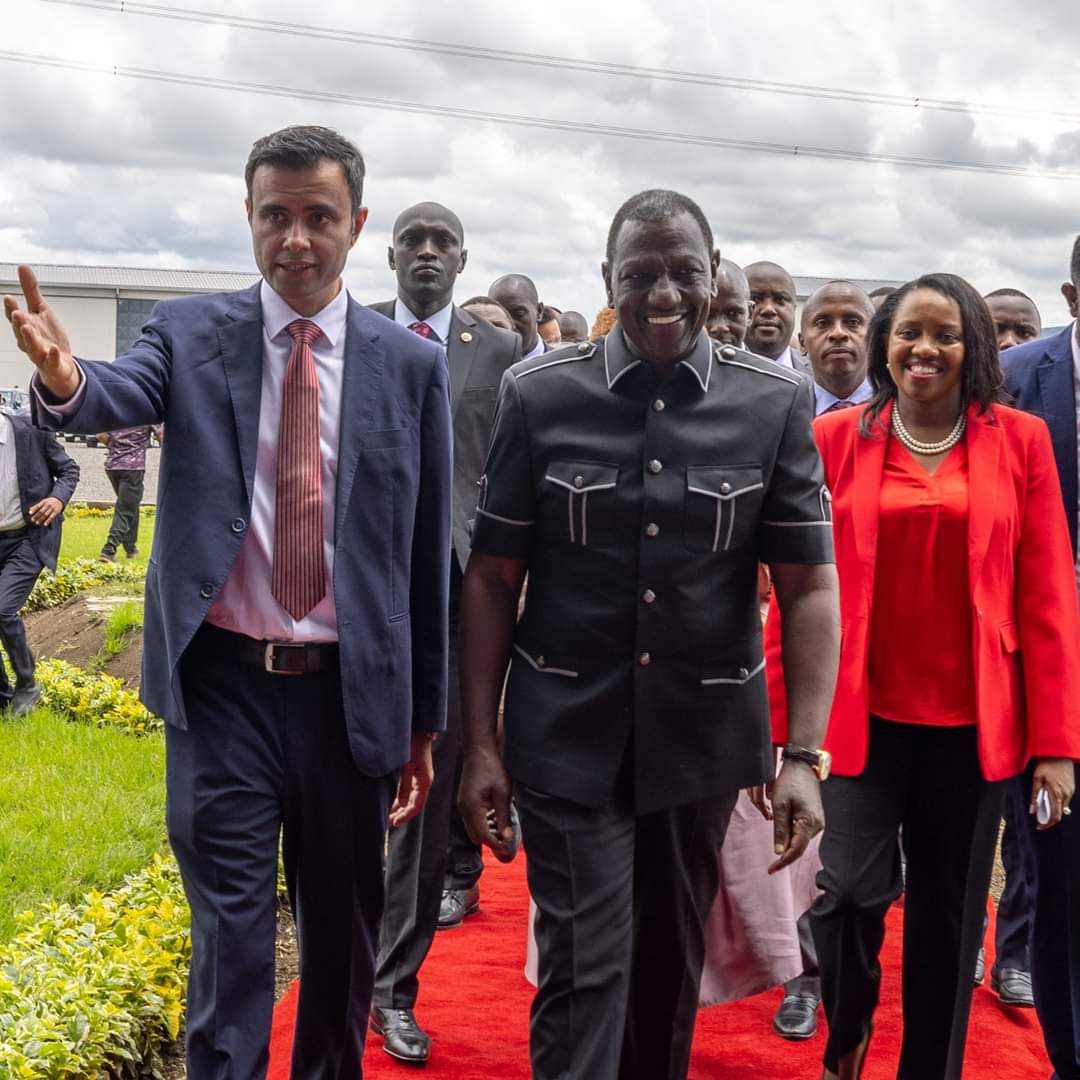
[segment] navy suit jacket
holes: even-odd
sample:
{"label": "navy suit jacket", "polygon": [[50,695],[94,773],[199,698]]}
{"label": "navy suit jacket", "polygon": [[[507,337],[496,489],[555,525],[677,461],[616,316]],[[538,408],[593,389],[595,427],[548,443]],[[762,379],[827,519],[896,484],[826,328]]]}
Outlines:
{"label": "navy suit jacket", "polygon": [[[389,774],[408,760],[410,734],[445,727],[452,466],[452,446],[446,360],[442,349],[350,300],[348,305],[336,485],[334,590],[340,647],[343,699],[351,752],[360,770],[371,777]],[[141,695],[147,707],[173,725],[187,727],[179,662],[227,577],[248,528],[256,463],[263,356],[262,314],[258,285],[242,292],[183,298],[159,303],[132,349],[112,363],[80,360],[86,375],[85,395],[78,410],[63,423],[32,402],[38,425],[90,433],[164,422],[168,433],[161,456],[157,522],[147,576]]]}
{"label": "navy suit jacket", "polygon": [[29,522],[29,507],[47,497],[56,497],[65,507],[75,491],[80,475],[80,467],[64,450],[53,434],[35,429],[26,415],[7,413],[12,422],[15,442],[19,493],[22,511],[28,522],[29,536],[43,566],[55,571],[61,538],[62,513],[47,526],[39,526]]}
{"label": "navy suit jacket", "polygon": [[1058,334],[1013,347],[1002,353],[1001,359],[1009,389],[1017,407],[1042,417],[1049,427],[1070,533],[1074,558],[1077,550],[1078,480],[1078,439],[1071,336],[1075,327],[1071,324]]}

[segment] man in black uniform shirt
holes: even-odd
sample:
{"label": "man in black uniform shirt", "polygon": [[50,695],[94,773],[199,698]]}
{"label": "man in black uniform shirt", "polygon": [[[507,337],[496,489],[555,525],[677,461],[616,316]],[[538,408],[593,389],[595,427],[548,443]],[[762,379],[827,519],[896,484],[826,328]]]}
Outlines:
{"label": "man in black uniform shirt", "polygon": [[[805,380],[753,355],[712,342],[704,332],[719,259],[701,209],[677,192],[647,191],[627,201],[612,221],[603,273],[618,322],[606,339],[521,361],[503,379],[463,592],[461,642],[466,758],[459,803],[471,834],[494,845],[509,839],[511,777],[527,849],[529,885],[538,908],[539,986],[531,1016],[531,1064],[537,1080],[658,1080],[686,1077],[703,959],[703,923],[717,889],[719,849],[738,790],[773,777],[757,589],[758,562],[770,563],[783,615],[785,668],[797,716],[775,790],[777,868],[796,859],[823,823],[816,768],[836,670],[839,636],[828,497],[810,430],[813,403]],[[504,761],[496,744],[497,710],[509,660]],[[517,624],[517,596],[527,571],[529,587],[524,614]]]}
{"label": "man in black uniform shirt", "polygon": [[[437,203],[421,203],[402,212],[395,223],[388,261],[397,278],[398,298],[372,306],[374,310],[445,346],[449,367],[454,439],[453,539],[455,557],[451,561],[449,690],[446,728],[433,746],[435,777],[422,813],[390,834],[386,872],[386,904],[381,928],[371,1024],[384,1038],[385,1052],[401,1060],[422,1065],[430,1056],[430,1038],[418,1025],[413,1012],[418,992],[418,976],[440,920],[440,906],[459,904],[457,923],[477,902],[482,859],[461,826],[453,803],[460,775],[462,742],[457,674],[456,627],[462,572],[467,562],[478,480],[487,448],[498,383],[507,368],[522,357],[518,335],[498,329],[452,305],[453,286],[467,259],[462,225],[456,214]],[[449,839],[452,859],[444,896]]]}

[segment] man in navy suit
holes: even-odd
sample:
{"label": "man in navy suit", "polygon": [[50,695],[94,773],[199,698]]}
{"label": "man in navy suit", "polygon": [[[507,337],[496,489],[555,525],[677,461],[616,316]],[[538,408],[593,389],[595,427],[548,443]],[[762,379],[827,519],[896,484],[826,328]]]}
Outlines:
{"label": "man in navy suit", "polygon": [[[1028,875],[1028,888],[1033,920],[1030,954],[1035,1004],[1057,1080],[1080,1080],[1080,814],[1071,814],[1056,828],[1044,831],[1037,827],[1033,816],[1023,815],[1013,823]],[[1041,416],[1049,426],[1075,557],[1077,549],[1078,499],[1078,416],[1080,404],[1080,235],[1071,249],[1070,279],[1061,288],[1074,321],[1058,334],[1007,349],[1001,356],[1008,386],[1018,407]],[[1024,778],[1023,794],[1018,786],[1016,796],[1026,805],[1031,790],[1030,777]]]}
{"label": "man in navy suit", "polygon": [[35,430],[27,416],[19,414],[0,408],[0,637],[16,678],[14,690],[10,686],[5,668],[0,663],[0,706],[9,702],[15,716],[28,712],[41,697],[41,688],[35,679],[35,660],[27,642],[21,610],[44,566],[55,571],[60,542],[62,514],[78,483],[80,468],[65,452],[53,434]]}
{"label": "man in navy suit", "polygon": [[445,350],[350,300],[340,275],[367,216],[362,200],[363,158],[348,140],[325,128],[297,126],[257,140],[246,163],[247,214],[262,282],[248,291],[161,302],[133,347],[113,364],[73,359],[64,329],[44,302],[29,268],[19,268],[28,311],[4,298],[18,343],[36,365],[34,410],[40,425],[90,432],[165,422],[170,434],[161,461],[159,519],[147,576],[142,697],[166,721],[168,825],[192,910],[192,956],[187,1023],[188,1074],[196,1080],[244,1080],[265,1075],[273,1000],[277,852],[281,832],[287,885],[298,928],[301,983],[293,1050],[292,1075],[327,1080],[360,1076],[383,894],[381,859],[386,822],[400,823],[418,813],[432,779],[430,739],[445,724],[452,441]]}

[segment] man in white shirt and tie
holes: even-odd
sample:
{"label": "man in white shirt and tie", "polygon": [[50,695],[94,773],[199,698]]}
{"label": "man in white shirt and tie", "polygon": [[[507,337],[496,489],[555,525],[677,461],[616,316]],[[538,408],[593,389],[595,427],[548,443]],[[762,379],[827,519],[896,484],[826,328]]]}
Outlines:
{"label": "man in white shirt and tie", "polygon": [[811,375],[808,361],[790,346],[795,327],[797,297],[796,288],[791,276],[784,268],[773,262],[759,261],[744,267],[749,286],[752,314],[750,326],[746,336],[746,346],[748,350],[804,375]]}
{"label": "man in white shirt and tie", "polygon": [[808,298],[802,312],[799,342],[811,365],[815,392],[815,415],[862,404],[871,398],[872,389],[867,373],[866,334],[874,312],[872,301],[863,289],[847,281],[835,280],[824,284]]}

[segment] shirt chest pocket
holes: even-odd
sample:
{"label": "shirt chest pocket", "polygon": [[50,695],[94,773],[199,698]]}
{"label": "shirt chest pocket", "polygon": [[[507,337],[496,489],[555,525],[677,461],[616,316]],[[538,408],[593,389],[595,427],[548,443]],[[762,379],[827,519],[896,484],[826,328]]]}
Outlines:
{"label": "shirt chest pocket", "polygon": [[684,532],[687,549],[696,552],[718,552],[736,550],[751,541],[756,536],[764,489],[760,464],[739,464],[728,466],[695,466],[687,468],[684,507]]}
{"label": "shirt chest pocket", "polygon": [[613,543],[616,533],[615,525],[618,476],[618,466],[610,463],[555,460],[548,463],[544,476],[544,491],[545,525],[551,534],[572,544],[590,547],[602,547]]}

